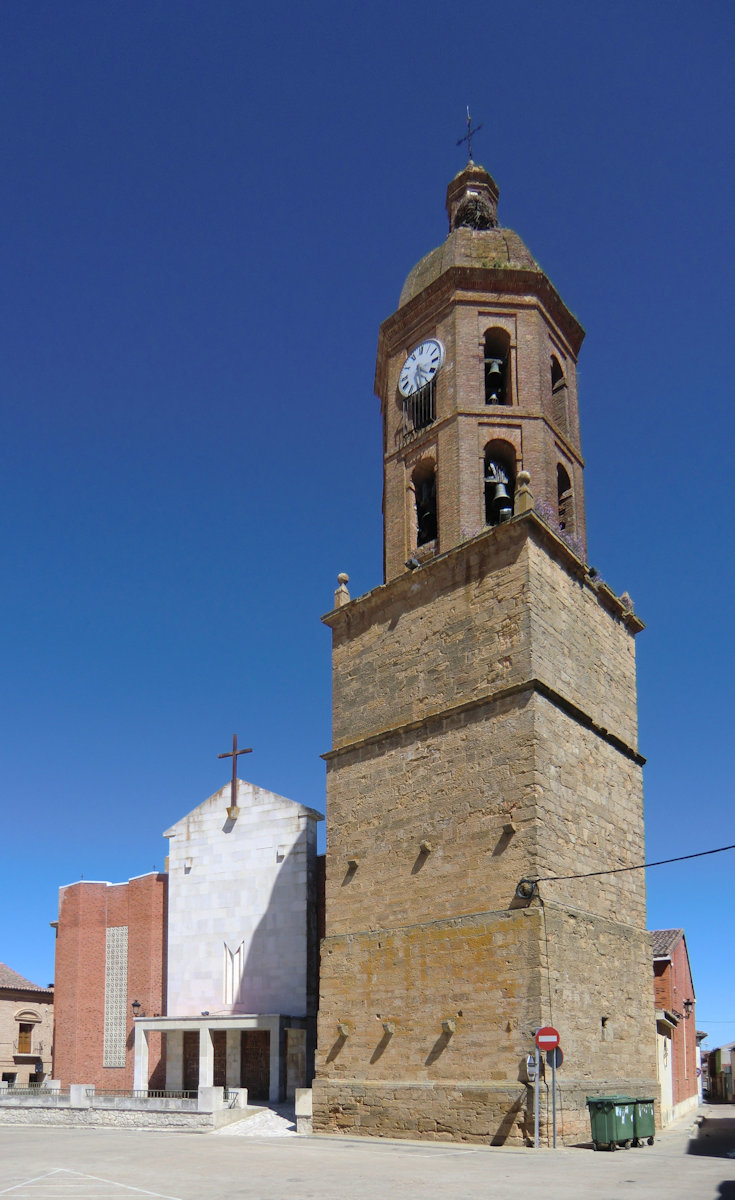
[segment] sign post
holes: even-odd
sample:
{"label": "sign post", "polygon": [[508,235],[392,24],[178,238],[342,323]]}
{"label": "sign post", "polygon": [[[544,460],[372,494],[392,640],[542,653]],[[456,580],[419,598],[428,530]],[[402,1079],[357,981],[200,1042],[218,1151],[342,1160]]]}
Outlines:
{"label": "sign post", "polygon": [[[547,1052],[547,1061],[551,1063],[552,1069],[552,1113],[553,1145],[556,1149],[556,1067],[564,1058],[559,1048],[560,1036],[557,1030],[550,1026],[539,1028],[535,1036],[536,1046],[536,1059],[538,1063],[539,1051],[543,1049]],[[534,1146],[538,1148],[539,1138],[538,1084],[536,1084],[535,1109],[535,1135]]]}
{"label": "sign post", "polygon": [[557,1141],[556,1100],[556,1071],[557,1067],[562,1065],[564,1056],[561,1048],[558,1046],[546,1052],[546,1061],[552,1066],[552,1117],[553,1139],[553,1148],[556,1148]]}
{"label": "sign post", "polygon": [[534,1074],[535,1078],[534,1087],[534,1148],[539,1149],[539,1091],[540,1057],[539,1048],[537,1044],[535,1051],[535,1067]]}

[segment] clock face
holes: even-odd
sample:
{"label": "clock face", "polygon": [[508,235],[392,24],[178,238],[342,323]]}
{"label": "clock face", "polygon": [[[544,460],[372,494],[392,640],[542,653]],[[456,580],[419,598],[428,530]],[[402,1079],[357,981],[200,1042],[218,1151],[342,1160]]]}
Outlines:
{"label": "clock face", "polygon": [[399,377],[399,391],[405,397],[411,396],[429,383],[435,376],[443,364],[444,358],[444,347],[437,339],[431,338],[424,341],[414,349],[404,362]]}

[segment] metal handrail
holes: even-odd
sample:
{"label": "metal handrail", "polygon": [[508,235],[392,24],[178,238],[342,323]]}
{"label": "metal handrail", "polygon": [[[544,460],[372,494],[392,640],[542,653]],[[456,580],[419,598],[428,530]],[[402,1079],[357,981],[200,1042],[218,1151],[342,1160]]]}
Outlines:
{"label": "metal handrail", "polygon": [[93,1086],[86,1088],[86,1095],[90,1098],[119,1098],[126,1097],[143,1100],[150,1099],[179,1099],[190,1100],[197,1099],[198,1092],[190,1090],[154,1089],[145,1088],[141,1089],[110,1089],[98,1090]]}
{"label": "metal handrail", "polygon": [[44,1051],[44,1043],[32,1040],[29,1048],[20,1048],[19,1040],[15,1039],[13,1043],[13,1055],[18,1056],[41,1057]]}

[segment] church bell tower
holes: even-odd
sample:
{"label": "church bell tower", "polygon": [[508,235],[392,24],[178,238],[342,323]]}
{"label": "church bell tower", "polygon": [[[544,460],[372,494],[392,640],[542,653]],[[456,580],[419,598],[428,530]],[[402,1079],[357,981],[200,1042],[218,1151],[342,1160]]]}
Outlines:
{"label": "church bell tower", "polygon": [[360,598],[350,599],[343,576],[326,622],[333,638],[333,744],[327,758],[326,935],[322,943],[317,1065],[313,1096],[316,1130],[527,1145],[533,1133],[533,1094],[525,1068],[539,1026],[554,1025],[564,1047],[560,1139],[571,1143],[589,1136],[585,1097],[592,1092],[656,1095],[655,1028],[643,871],[624,870],[644,862],[642,758],[638,751],[634,637],[643,627],[626,596],[620,599],[588,568],[576,376],[583,330],[517,235],[497,224],[498,189],[488,172],[471,160],[447,190],[448,237],[408,274],[396,312],[380,326],[375,383],[383,418],[385,582]]}
{"label": "church bell tower", "polygon": [[479,531],[505,521],[513,515],[513,494],[519,471],[529,471],[540,510],[585,555],[583,473],[577,404],[576,363],[584,332],[516,233],[497,225],[498,188],[486,170],[470,161],[450,184],[447,193],[448,239],[413,268],[402,289],[398,309],[380,329],[375,387],[381,401],[384,430],[384,539],[386,581],[403,572],[407,559],[422,561],[453,548]]}

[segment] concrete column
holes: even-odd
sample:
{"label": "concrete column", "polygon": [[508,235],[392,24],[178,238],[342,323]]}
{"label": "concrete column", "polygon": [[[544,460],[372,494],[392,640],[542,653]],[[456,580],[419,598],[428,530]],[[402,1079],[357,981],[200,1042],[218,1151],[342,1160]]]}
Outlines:
{"label": "concrete column", "polygon": [[199,1088],[211,1088],[213,1084],[214,1052],[211,1031],[208,1027],[201,1027],[199,1033]]}
{"label": "concrete column", "polygon": [[241,1083],[241,1029],[227,1029],[226,1034],[226,1083],[228,1088],[239,1088]]}
{"label": "concrete column", "polygon": [[280,1096],[280,1076],[281,1054],[279,1019],[277,1017],[269,1022],[270,1032],[270,1060],[269,1103],[278,1103]]}
{"label": "concrete column", "polygon": [[312,1088],[295,1088],[295,1110],[297,1133],[302,1134],[309,1134],[313,1132],[313,1125]]}
{"label": "concrete column", "polygon": [[179,1091],[183,1090],[183,1030],[172,1030],[166,1032],[166,1090]]}
{"label": "concrete column", "polygon": [[149,1053],[148,1032],[140,1027],[136,1021],[134,1028],[134,1075],[133,1086],[135,1090],[147,1089],[149,1076]]}
{"label": "concrete column", "polygon": [[70,1099],[69,1103],[71,1108],[88,1108],[92,1105],[92,1100],[95,1089],[93,1085],[81,1084],[70,1084]]}

